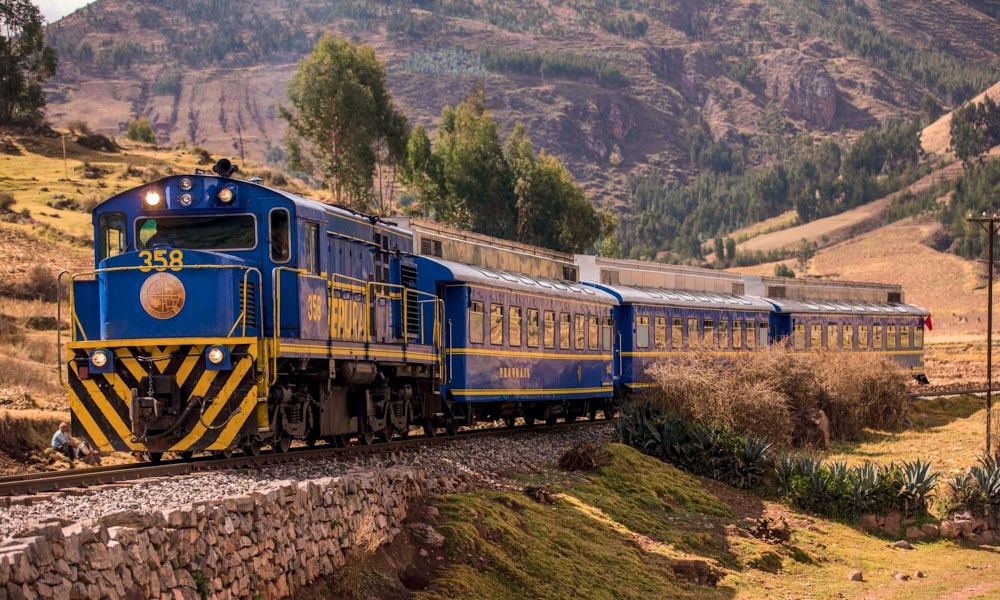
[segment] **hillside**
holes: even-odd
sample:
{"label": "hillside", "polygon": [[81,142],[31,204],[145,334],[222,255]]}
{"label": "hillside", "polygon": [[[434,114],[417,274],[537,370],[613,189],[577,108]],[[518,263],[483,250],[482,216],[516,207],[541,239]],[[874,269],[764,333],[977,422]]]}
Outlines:
{"label": "hillside", "polygon": [[[1000,24],[971,1],[838,0],[831,2],[778,0],[680,1],[668,4],[644,0],[421,1],[405,2],[290,0],[282,2],[100,0],[50,26],[47,35],[60,54],[60,74],[50,85],[48,116],[58,127],[82,119],[98,131],[122,136],[130,118],[144,115],[153,123],[159,142],[203,146],[215,152],[272,160],[281,156],[283,129],[274,109],[297,63],[323,31],[372,45],[388,67],[390,89],[409,118],[432,128],[443,106],[455,104],[481,80],[505,131],[518,121],[525,123],[537,145],[563,160],[599,204],[626,202],[626,174],[653,167],[683,181],[697,170],[691,163],[691,126],[703,120],[715,140],[762,148],[775,105],[786,120],[782,129],[824,135],[842,130],[848,136],[893,116],[917,117],[923,95],[930,93],[945,107],[966,100],[1000,78]],[[767,159],[766,151],[749,151],[751,163]]]}

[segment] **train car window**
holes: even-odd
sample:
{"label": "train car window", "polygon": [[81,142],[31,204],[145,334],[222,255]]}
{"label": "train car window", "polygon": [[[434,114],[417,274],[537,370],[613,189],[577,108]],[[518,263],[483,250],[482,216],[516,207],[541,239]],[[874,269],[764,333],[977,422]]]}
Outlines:
{"label": "train car window", "polygon": [[527,346],[535,348],[539,347],[539,311],[536,309],[528,309],[527,314]]}
{"label": "train car window", "polygon": [[910,327],[907,325],[901,325],[900,328],[900,348],[908,348],[911,346],[910,339]]}
{"label": "train car window", "polygon": [[483,302],[477,301],[471,301],[469,311],[469,342],[481,344],[484,340],[484,329],[485,319]]}
{"label": "train car window", "polygon": [[[794,327],[793,345],[795,349],[802,350],[806,349],[806,328],[804,324],[798,323]],[[752,338],[748,329],[748,340]]]}
{"label": "train car window", "polygon": [[289,217],[289,212],[285,209],[275,209],[271,211],[269,219],[269,236],[270,256],[272,261],[276,263],[283,263],[289,261],[291,252]]}
{"label": "train car window", "polygon": [[672,319],[671,344],[672,349],[678,349],[682,348],[683,334],[683,323],[681,317],[675,317]]}
{"label": "train car window", "polygon": [[612,350],[613,342],[613,320],[610,318],[604,318],[603,333],[603,349],[607,351]]}
{"label": "train car window", "polygon": [[715,347],[715,321],[711,319],[707,319],[703,321],[703,339],[706,347]]}
{"label": "train car window", "polygon": [[873,325],[872,329],[873,347],[875,349],[881,349],[883,346],[883,325]]}
{"label": "train car window", "polygon": [[914,327],[914,347],[919,349],[923,348],[924,336],[924,332],[923,327],[918,325],[919,326]]}
{"label": "train car window", "polygon": [[741,349],[743,345],[743,322],[739,320],[733,320],[733,349]]}
{"label": "train car window", "polygon": [[223,216],[143,217],[135,220],[137,251],[160,246],[197,250],[250,250],[256,247],[257,238],[256,221],[253,215],[245,214]]}
{"label": "train car window", "polygon": [[655,317],[654,324],[654,347],[658,349],[665,349],[667,346],[667,340],[668,336],[667,334],[666,317]]}
{"label": "train car window", "polygon": [[110,257],[119,255],[127,249],[126,228],[126,215],[122,212],[113,212],[102,214],[99,218],[99,249],[100,255],[99,260],[103,260]]}
{"label": "train car window", "polygon": [[491,304],[490,315],[490,336],[491,344],[496,345],[503,345],[503,306],[499,304]]}
{"label": "train car window", "polygon": [[585,350],[586,319],[584,315],[580,314],[576,314],[574,317],[574,328],[575,350]]}
{"label": "train car window", "polygon": [[810,328],[810,349],[818,349],[823,347],[822,341],[823,327],[821,324],[813,324]]}
{"label": "train car window", "polygon": [[[746,344],[746,348],[751,349],[756,345],[757,325],[755,321],[747,321],[746,325],[747,327],[745,339]],[[764,328],[762,324],[762,329]]]}
{"label": "train car window", "polygon": [[304,250],[306,263],[304,266],[307,271],[312,274],[319,274],[320,270],[319,243],[319,231],[318,224],[314,223],[306,223],[304,241],[305,246]]}
{"label": "train car window", "polygon": [[854,349],[854,329],[853,325],[843,325],[843,348],[848,349]]}
{"label": "train car window", "polygon": [[725,318],[721,318],[718,326],[719,334],[719,347],[722,349],[729,349],[730,340],[729,339],[729,321]]}
{"label": "train car window", "polygon": [[554,348],[555,344],[555,315],[553,311],[544,311],[544,348]]}
{"label": "train car window", "polygon": [[640,348],[649,348],[649,316],[636,316],[636,346]]}
{"label": "train car window", "polygon": [[698,325],[698,319],[694,318],[689,318],[687,321],[687,335],[688,347],[693,347],[699,343],[700,339]]}
{"label": "train car window", "polygon": [[826,347],[830,349],[835,349],[840,348],[839,329],[836,324],[828,324],[827,329],[827,342]]}
{"label": "train car window", "polygon": [[886,328],[886,348],[890,349],[894,349],[897,345],[896,330],[896,325],[888,325]]}
{"label": "train car window", "polygon": [[588,350],[598,350],[599,334],[598,317],[594,315],[590,315],[588,318]]}
{"label": "train car window", "polygon": [[509,344],[512,346],[521,346],[522,330],[521,331],[522,319],[522,308],[513,306],[510,309],[508,328]]}
{"label": "train car window", "polygon": [[560,349],[567,350],[565,349],[570,349],[572,336],[571,329],[572,324],[571,315],[568,313],[560,313]]}
{"label": "train car window", "polygon": [[869,349],[869,332],[868,325],[858,325],[858,349],[865,350]]}

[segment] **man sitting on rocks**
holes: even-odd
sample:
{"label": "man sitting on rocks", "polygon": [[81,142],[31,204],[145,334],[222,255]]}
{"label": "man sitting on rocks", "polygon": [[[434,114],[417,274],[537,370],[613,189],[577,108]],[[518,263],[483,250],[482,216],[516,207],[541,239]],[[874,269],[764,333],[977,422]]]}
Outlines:
{"label": "man sitting on rocks", "polygon": [[61,422],[58,429],[53,436],[51,442],[51,448],[63,454],[69,459],[71,468],[75,457],[75,447],[68,433],[69,429],[69,425],[65,422]]}

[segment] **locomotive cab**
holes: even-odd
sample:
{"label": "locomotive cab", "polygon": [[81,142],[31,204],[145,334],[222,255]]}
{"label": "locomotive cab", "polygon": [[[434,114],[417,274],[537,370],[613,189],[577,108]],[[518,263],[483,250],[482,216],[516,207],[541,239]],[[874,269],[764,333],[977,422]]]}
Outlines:
{"label": "locomotive cab", "polygon": [[[68,348],[67,376],[74,434],[87,437],[101,450],[161,452],[228,451],[240,444],[252,450],[267,432],[268,417],[264,402],[268,391],[257,359],[264,350],[261,341],[272,334],[263,319],[271,283],[268,274],[278,265],[293,265],[292,249],[294,204],[269,189],[231,178],[231,167],[216,169],[216,175],[200,174],[168,177],[110,198],[94,209],[95,270],[71,275],[70,310],[72,330]],[[266,203],[259,201],[267,192],[271,196]]]}

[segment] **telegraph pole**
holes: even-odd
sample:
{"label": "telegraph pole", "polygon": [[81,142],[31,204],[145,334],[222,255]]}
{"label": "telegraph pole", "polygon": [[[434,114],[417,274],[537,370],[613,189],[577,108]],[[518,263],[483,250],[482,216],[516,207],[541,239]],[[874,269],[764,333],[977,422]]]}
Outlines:
{"label": "telegraph pole", "polygon": [[987,290],[988,296],[987,329],[987,380],[986,405],[987,409],[986,418],[985,447],[984,457],[988,457],[993,455],[991,444],[992,396],[992,337],[993,297],[994,249],[994,240],[998,232],[998,224],[1000,217],[996,213],[987,217],[984,212],[982,217],[966,219],[970,222],[977,222],[987,234],[988,240],[988,283]]}

